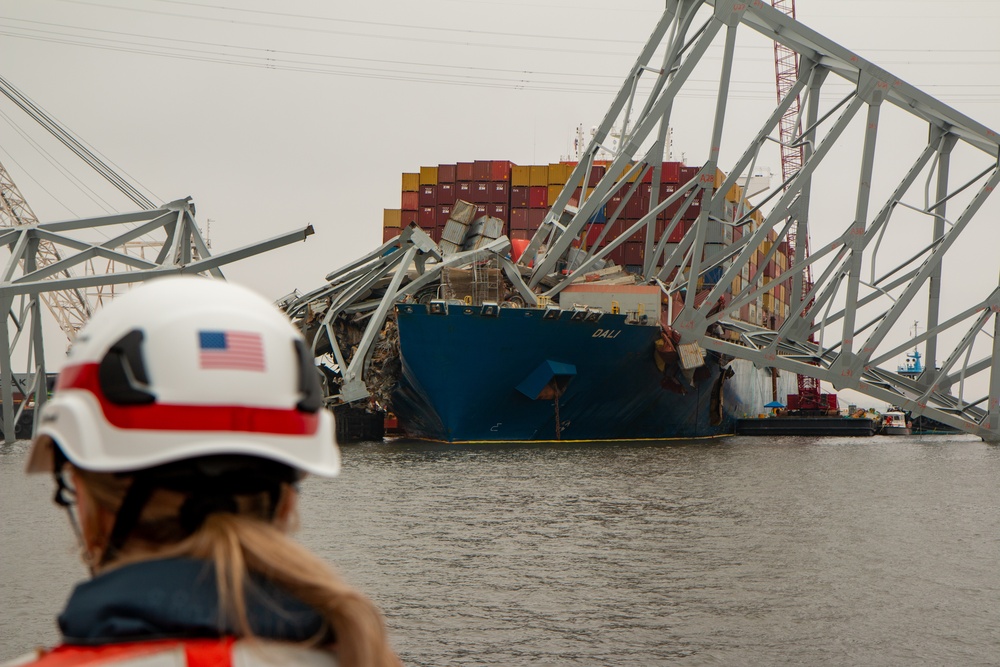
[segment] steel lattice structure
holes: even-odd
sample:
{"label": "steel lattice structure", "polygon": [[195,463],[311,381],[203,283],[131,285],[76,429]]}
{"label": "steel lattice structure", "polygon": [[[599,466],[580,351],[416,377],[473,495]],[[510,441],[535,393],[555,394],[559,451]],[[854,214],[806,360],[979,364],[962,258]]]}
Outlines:
{"label": "steel lattice structure", "polygon": [[[1000,292],[996,269],[970,262],[991,230],[972,225],[1000,179],[998,134],[762,1],[668,0],[666,9],[585,152],[519,264],[532,270],[529,286],[538,290],[565,266],[565,255],[596,213],[622,191],[630,198],[645,172],[653,173],[649,213],[605,245],[595,244],[584,263],[543,293],[552,297],[634,233],[645,231],[644,278],[659,282],[666,292],[684,294],[684,308],[674,323],[685,341],[774,368],[817,377],[840,389],[849,388],[991,440],[1000,440]],[[663,201],[657,201],[665,143],[673,119],[684,102],[695,71],[703,82],[707,71],[715,77],[714,109],[705,122],[710,137],[693,159],[702,169]],[[774,107],[752,114],[745,108],[731,109],[734,70],[744,65],[737,37],[776,42],[799,59],[799,75]],[[727,195],[781,139],[782,126],[797,129],[791,143],[804,147],[801,166],[769,194],[741,203],[734,220],[724,215]],[[775,327],[738,321],[733,315],[780,287],[790,290],[790,311]],[[757,252],[768,263],[790,234],[814,240],[808,258],[803,243],[796,244],[794,261],[776,277],[746,270]],[[575,207],[569,205],[577,187],[590,182],[596,156],[614,132],[622,137],[605,174]],[[916,346],[923,346],[927,367],[919,377],[903,376],[891,368],[892,361]],[[677,244],[666,240],[698,197],[702,203],[698,220]],[[707,243],[708,228],[713,222],[742,230],[742,236],[728,245]],[[682,207],[658,236],[655,229],[657,215],[678,202]],[[700,280],[709,270],[722,271],[721,279],[696,301]],[[899,330],[916,318],[927,323],[923,333],[907,338]],[[831,204],[816,207],[820,194],[836,190]],[[789,123],[789,111],[800,98],[803,110]],[[969,278],[969,270],[987,274],[987,284]],[[710,313],[720,298],[729,299],[724,312]],[[957,279],[944,284],[946,262]],[[810,267],[816,283],[803,279]]]}
{"label": "steel lattice structure", "polygon": [[[47,397],[41,302],[44,294],[82,290],[94,287],[135,283],[164,275],[206,274],[223,279],[220,266],[304,239],[314,232],[311,226],[212,256],[195,222],[193,202],[188,198],[166,204],[156,209],[87,219],[32,224],[0,229],[0,247],[6,247],[9,254],[0,274],[0,404],[2,411],[0,441],[12,440],[16,424],[27,406],[40,407]],[[150,260],[128,254],[125,250],[132,241],[148,235],[162,241],[157,257]],[[97,258],[105,259],[114,270],[106,274],[72,275],[70,270]],[[13,370],[16,349],[22,349],[26,372],[16,379]],[[96,228],[116,235],[99,242],[88,240]],[[55,251],[56,262],[47,253]],[[14,391],[21,395],[15,404]]]}

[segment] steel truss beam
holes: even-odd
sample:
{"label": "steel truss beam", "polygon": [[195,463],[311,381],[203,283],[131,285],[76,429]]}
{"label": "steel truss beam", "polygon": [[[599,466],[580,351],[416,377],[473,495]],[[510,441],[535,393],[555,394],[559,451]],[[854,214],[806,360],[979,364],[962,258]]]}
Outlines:
{"label": "steel truss beam", "polygon": [[[508,237],[501,237],[479,249],[442,256],[436,243],[419,227],[411,226],[404,229],[399,237],[390,240],[371,253],[327,275],[328,284],[304,295],[293,295],[278,302],[292,319],[303,320],[319,317],[319,324],[312,340],[313,356],[323,356],[319,351],[329,346],[341,381],[339,392],[328,391],[327,401],[331,404],[350,403],[366,399],[371,395],[366,382],[375,345],[393,306],[440,279],[444,268],[459,267],[490,259],[497,259],[523,298],[531,304],[537,302],[515,267],[505,258],[511,247]],[[360,342],[350,350],[343,350],[337,338],[333,323],[344,313],[362,314],[367,323]]]}
{"label": "steel truss beam", "polygon": [[[217,255],[211,256],[195,221],[193,205],[190,198],[170,202],[157,209],[88,219],[26,225],[0,230],[0,246],[7,246],[6,262],[0,266],[0,364],[1,441],[13,441],[17,423],[28,406],[42,407],[47,397],[46,374],[41,306],[42,296],[52,292],[140,282],[165,275],[205,273],[223,279],[220,266],[302,240],[314,233],[311,226]],[[162,249],[155,262],[124,253],[125,243],[149,233],[163,238]],[[70,269],[81,266],[97,256],[107,259],[125,270],[95,275],[71,275]],[[110,238],[99,242],[68,236],[68,232],[82,232],[131,225]],[[13,369],[16,351],[24,357],[26,371],[15,380]],[[48,263],[51,255],[46,248],[56,248],[58,260]],[[21,397],[16,405],[14,398],[15,390]]]}
{"label": "steel truss beam", "polygon": [[[819,378],[839,389],[852,389],[996,442],[1000,437],[1000,298],[993,269],[983,297],[973,295],[982,273],[947,277],[946,262],[968,273],[960,241],[976,238],[973,222],[1000,181],[1000,135],[759,0],[668,0],[663,14],[562,191],[518,263],[524,271],[531,267],[529,286],[553,297],[636,233],[645,233],[643,277],[669,293],[684,294],[684,307],[673,323],[685,341],[768,366]],[[716,75],[716,94],[708,141],[693,160],[701,170],[660,202],[660,165],[666,158],[664,139],[695,71],[699,80]],[[754,59],[739,50],[752,39],[775,42],[800,58],[800,76],[770,111],[730,113],[730,86],[736,67]],[[781,125],[796,106],[800,110],[792,145],[804,147],[801,166],[770,193],[730,208],[732,188],[750,176],[773,144],[781,142]],[[580,267],[561,277],[567,252],[603,207],[610,219]],[[647,213],[616,235],[610,232],[645,174],[653,174]],[[575,207],[569,203],[576,189],[588,183],[613,131],[621,137],[603,176]],[[742,311],[788,291],[787,310],[769,321],[748,322]],[[926,368],[919,377],[907,377],[885,366],[916,346],[923,346]],[[803,240],[822,238],[806,257],[805,242],[795,244],[789,266],[765,273],[763,266],[774,267],[781,243],[790,236]],[[812,204],[823,190],[837,189],[850,206],[846,211],[816,210]],[[679,243],[666,240],[699,197],[702,210]],[[726,245],[708,243],[709,230],[720,224],[734,230]],[[760,128],[742,145],[723,145],[727,137],[742,136],[757,114]],[[907,336],[898,329],[918,318],[926,329]],[[921,241],[902,253],[900,239]],[[723,312],[711,313],[721,298],[727,303]],[[853,161],[848,171],[837,167],[846,159]],[[902,149],[896,133],[909,134]],[[660,213],[680,207],[668,220]],[[807,268],[818,278],[810,285]],[[723,155],[738,158],[722,165]]]}

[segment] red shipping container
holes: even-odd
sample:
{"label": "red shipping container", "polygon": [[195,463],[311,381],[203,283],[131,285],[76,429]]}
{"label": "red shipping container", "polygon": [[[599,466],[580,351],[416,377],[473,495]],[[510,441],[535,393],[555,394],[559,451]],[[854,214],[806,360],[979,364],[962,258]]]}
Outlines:
{"label": "red shipping container", "polygon": [[587,229],[586,243],[587,249],[594,247],[604,230],[605,226],[604,224],[590,224]]}
{"label": "red shipping container", "polygon": [[460,162],[456,164],[456,182],[465,181],[471,181],[475,180],[474,175],[474,164],[471,162]]}
{"label": "red shipping container", "polygon": [[492,194],[490,183],[485,181],[477,181],[472,184],[472,198],[470,201],[473,203],[490,203]]}
{"label": "red shipping container", "polygon": [[589,182],[588,185],[589,187],[593,187],[597,185],[597,184],[606,173],[606,167],[602,165],[594,165],[591,169]]}
{"label": "red shipping container", "polygon": [[548,210],[543,208],[532,208],[528,210],[528,221],[529,229],[533,231],[537,230],[541,225]]}
{"label": "red shipping container", "polygon": [[488,206],[489,215],[507,222],[508,218],[508,206],[503,203],[493,203]]}
{"label": "red shipping container", "polygon": [[444,227],[451,214],[452,209],[452,205],[440,205],[437,207],[436,222],[436,227]]}
{"label": "red shipping container", "polygon": [[437,185],[421,185],[419,189],[419,206],[423,207],[426,206],[437,206]]}
{"label": "red shipping container", "polygon": [[484,215],[488,215],[488,203],[478,203],[477,201],[476,206],[477,210],[475,216],[475,220]]}
{"label": "red shipping container", "polygon": [[510,207],[515,208],[519,207],[524,208],[529,208],[529,186],[510,186]]}
{"label": "red shipping container", "polygon": [[473,173],[472,180],[477,181],[491,181],[491,161],[477,161],[479,160],[473,162]]}
{"label": "red shipping container", "polygon": [[404,211],[416,211],[419,207],[419,192],[401,192],[401,209]]}
{"label": "red shipping container", "polygon": [[440,242],[442,237],[443,229],[442,227],[436,227],[432,229],[427,230],[432,239],[436,242]]}
{"label": "red shipping container", "polygon": [[644,243],[629,241],[624,244],[625,251],[624,249],[623,260],[626,265],[640,265],[643,263],[644,251]]}
{"label": "red shipping container", "polygon": [[528,208],[512,208],[510,211],[509,225],[511,230],[524,231],[529,230],[528,213]]}
{"label": "red shipping container", "polygon": [[473,196],[472,183],[467,181],[460,181],[456,183],[456,200],[463,200],[471,203],[473,200]]}
{"label": "red shipping container", "polygon": [[832,410],[838,410],[837,394],[825,394],[827,405],[827,409]]}
{"label": "red shipping container", "polygon": [[429,230],[436,227],[437,210],[437,206],[428,206],[419,208],[417,221],[419,226],[425,230]]}
{"label": "red shipping container", "polygon": [[383,244],[398,236],[401,230],[397,228],[383,228]]}
{"label": "red shipping container", "polygon": [[700,170],[700,167],[690,166],[680,166],[679,171],[679,176],[678,183],[684,184],[688,182],[696,176]]}
{"label": "red shipping container", "polygon": [[401,227],[404,228],[412,224],[417,224],[418,214],[417,210],[402,210],[401,213]]}
{"label": "red shipping container", "polygon": [[508,204],[509,200],[509,182],[491,182],[491,193],[492,197],[491,202],[499,204]]}
{"label": "red shipping container", "polygon": [[526,229],[514,229],[512,228],[508,235],[511,240],[530,240],[533,234],[534,233]]}
{"label": "red shipping container", "polygon": [[447,183],[451,184],[457,180],[457,165],[453,164],[447,165],[438,165],[438,184]]}
{"label": "red shipping container", "polygon": [[648,198],[643,196],[641,190],[633,194],[632,198],[626,203],[624,214],[629,219],[637,220],[648,212]]}
{"label": "red shipping container", "polygon": [[529,188],[529,207],[535,209],[544,209],[548,207],[548,186],[533,186]]}
{"label": "red shipping container", "polygon": [[437,205],[452,205],[456,200],[456,183],[440,183],[437,187]]}
{"label": "red shipping container", "polygon": [[612,250],[606,255],[606,259],[612,260],[615,264],[620,266],[625,264],[624,257],[624,244],[622,244]]}
{"label": "red shipping container", "polygon": [[495,181],[509,181],[511,175],[512,163],[509,161],[495,160],[490,162],[490,180]]}

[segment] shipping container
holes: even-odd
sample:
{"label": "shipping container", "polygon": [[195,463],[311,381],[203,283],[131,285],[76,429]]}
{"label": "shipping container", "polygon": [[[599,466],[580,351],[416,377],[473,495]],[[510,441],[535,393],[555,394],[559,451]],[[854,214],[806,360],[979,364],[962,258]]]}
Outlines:
{"label": "shipping container", "polygon": [[549,206],[554,205],[559,195],[562,191],[564,186],[562,185],[549,185],[547,188],[547,202],[549,202]]}
{"label": "shipping container", "polygon": [[420,184],[420,173],[402,173],[402,185],[401,192],[417,192]]}
{"label": "shipping container", "polygon": [[644,247],[646,245],[642,242],[629,241],[624,244],[624,249],[623,260],[626,265],[640,265],[643,263],[644,253]]}
{"label": "shipping container", "polygon": [[383,222],[383,228],[394,228],[399,229],[401,226],[401,211],[398,209],[384,209]]}
{"label": "shipping container", "polygon": [[530,188],[527,186],[516,186],[512,185],[510,189],[510,206],[513,208],[529,208],[529,198]]}
{"label": "shipping container", "polygon": [[471,162],[458,162],[456,165],[456,182],[466,181],[469,182],[475,180],[474,175],[474,164]]}
{"label": "shipping container", "polygon": [[400,213],[400,225],[402,229],[412,224],[417,224],[418,212],[415,210],[402,210]]}
{"label": "shipping container", "polygon": [[547,179],[548,185],[563,185],[567,182],[567,178],[572,171],[572,167],[563,163],[552,163],[548,165],[548,177]]}
{"label": "shipping container", "polygon": [[513,165],[511,172],[511,187],[526,187],[530,186],[530,166],[525,166]]}
{"label": "shipping container", "polygon": [[587,249],[594,247],[603,232],[605,227],[604,224],[595,224],[597,223],[588,225],[586,231],[585,244]]}
{"label": "shipping container", "polygon": [[430,230],[436,227],[437,207],[435,206],[427,206],[419,208],[417,221],[419,226],[425,230]]}
{"label": "shipping container", "polygon": [[452,182],[440,183],[437,187],[437,205],[449,205],[454,203],[457,199],[456,184]]}
{"label": "shipping container", "polygon": [[391,240],[399,235],[401,231],[399,228],[385,227],[383,229],[383,244]]}
{"label": "shipping container", "polygon": [[425,185],[420,186],[418,201],[420,207],[429,206],[435,206],[438,204],[437,197],[437,185]]}
{"label": "shipping container", "polygon": [[529,173],[529,186],[548,186],[548,165],[531,165]]}
{"label": "shipping container", "polygon": [[489,204],[487,203],[474,202],[475,207],[476,211],[474,219],[484,215],[488,215],[489,211]]}
{"label": "shipping container", "polygon": [[681,166],[679,172],[679,184],[685,184],[689,182],[697,176],[701,168],[696,166]]}
{"label": "shipping container", "polygon": [[508,206],[504,203],[491,203],[488,207],[488,214],[493,217],[502,220],[505,224],[508,220]]}
{"label": "shipping container", "polygon": [[491,197],[490,202],[497,204],[502,204],[507,205],[509,202],[509,181],[495,181],[490,184],[491,188]]}
{"label": "shipping container", "polygon": [[468,181],[460,181],[455,183],[455,200],[471,201],[474,199],[473,184]]}
{"label": "shipping container", "polygon": [[438,205],[436,217],[436,226],[443,227],[451,216],[452,210],[452,205],[445,204],[443,205]]}
{"label": "shipping container", "polygon": [[530,240],[533,233],[526,229],[511,229],[508,235],[511,240]]}
{"label": "shipping container", "polygon": [[438,184],[446,184],[444,183],[452,184],[456,182],[457,178],[457,165],[453,164],[448,164],[444,165],[438,165]]}
{"label": "shipping container", "polygon": [[491,180],[491,161],[487,160],[478,160],[473,162],[473,180],[478,181],[487,182]]}
{"label": "shipping container", "polygon": [[513,164],[509,161],[501,160],[494,160],[490,162],[490,180],[494,182],[504,181],[509,183]]}
{"label": "shipping container", "polygon": [[544,220],[548,210],[543,208],[532,208],[528,210],[528,222],[529,228],[533,231],[537,230],[541,225]]}
{"label": "shipping container", "polygon": [[401,193],[401,209],[406,210],[415,211],[419,209],[419,192],[415,191],[406,191]]}
{"label": "shipping container", "polygon": [[511,208],[509,219],[509,226],[511,230],[521,230],[525,231],[530,229],[528,219],[528,208]]}
{"label": "shipping container", "polygon": [[420,185],[436,185],[438,181],[438,168],[435,166],[421,166],[419,174],[420,181]]}
{"label": "shipping container", "polygon": [[472,184],[472,201],[476,203],[489,203],[491,200],[491,183],[487,181],[477,181]]}
{"label": "shipping container", "polygon": [[548,207],[548,186],[533,186],[529,188],[529,208],[543,209]]}

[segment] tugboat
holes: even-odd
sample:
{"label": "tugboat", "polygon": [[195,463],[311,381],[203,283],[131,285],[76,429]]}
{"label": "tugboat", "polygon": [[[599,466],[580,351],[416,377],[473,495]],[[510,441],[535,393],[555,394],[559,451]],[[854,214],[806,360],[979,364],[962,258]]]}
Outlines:
{"label": "tugboat", "polygon": [[907,420],[907,416],[903,411],[893,409],[883,414],[880,433],[884,435],[912,435],[912,423]]}

